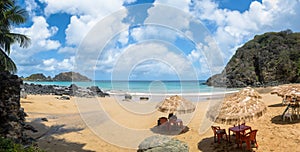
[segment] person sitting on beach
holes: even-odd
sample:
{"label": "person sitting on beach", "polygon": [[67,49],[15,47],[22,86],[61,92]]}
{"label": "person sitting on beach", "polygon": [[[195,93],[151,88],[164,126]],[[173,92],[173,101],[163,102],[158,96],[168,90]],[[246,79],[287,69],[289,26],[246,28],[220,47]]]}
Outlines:
{"label": "person sitting on beach", "polygon": [[172,113],[171,112],[168,116],[169,121],[171,119],[175,119],[176,121],[177,117],[177,116]]}
{"label": "person sitting on beach", "polygon": [[179,126],[182,130],[183,128],[183,123],[181,119],[177,119],[177,116],[172,113],[171,112],[168,116],[169,122],[170,125],[174,125]]}

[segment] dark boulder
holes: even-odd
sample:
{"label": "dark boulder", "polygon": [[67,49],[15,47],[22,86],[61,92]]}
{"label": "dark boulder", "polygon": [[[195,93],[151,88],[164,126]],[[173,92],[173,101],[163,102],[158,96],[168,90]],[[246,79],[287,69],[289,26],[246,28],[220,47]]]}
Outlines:
{"label": "dark boulder", "polygon": [[96,95],[102,97],[109,96],[109,94],[105,93],[97,86],[93,86],[86,88],[88,89],[94,94],[92,95]]}
{"label": "dark boulder", "polygon": [[[47,95],[51,94],[61,96],[65,95],[70,96],[87,97],[98,96],[102,97],[109,96],[109,94],[104,92],[97,86],[87,87],[89,88],[85,89],[81,88],[74,84],[72,84],[68,87],[64,86],[51,85],[47,85],[33,84],[34,83],[29,84],[25,83],[25,84],[21,86],[24,91],[23,90],[23,94],[31,94],[35,95],[38,94],[43,95]],[[64,98],[64,100],[68,100],[70,99]]]}

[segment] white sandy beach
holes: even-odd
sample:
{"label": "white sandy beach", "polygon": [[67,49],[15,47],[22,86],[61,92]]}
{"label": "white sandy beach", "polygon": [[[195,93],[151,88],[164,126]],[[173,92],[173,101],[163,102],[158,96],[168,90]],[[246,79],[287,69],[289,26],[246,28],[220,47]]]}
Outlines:
{"label": "white sandy beach", "polygon": [[[136,151],[137,146],[144,138],[156,134],[149,129],[156,126],[158,117],[167,116],[167,114],[155,110],[155,105],[159,102],[148,102],[142,101],[136,102],[132,102],[117,100],[113,97],[97,98],[71,98],[71,100],[59,100],[52,95],[29,95],[27,99],[21,99],[21,105],[29,116],[27,118],[27,122],[36,128],[39,132],[33,133],[27,130],[27,134],[38,139],[38,145],[47,151]],[[263,100],[268,107],[267,113],[262,117],[252,122],[246,123],[254,129],[258,129],[257,140],[259,146],[257,150],[254,147],[253,150],[262,152],[269,151],[296,151],[300,142],[300,119],[297,119],[292,122],[287,121],[283,122],[281,119],[281,115],[286,106],[281,106],[281,97],[267,93],[262,95]],[[190,151],[201,151],[205,152],[214,151],[240,151],[235,144],[227,144],[225,141],[220,144],[213,142],[213,133],[210,128],[211,122],[206,120],[205,113],[210,101],[200,101],[197,105],[194,115],[188,114],[178,115],[189,129],[187,132],[172,137],[176,138],[187,143]],[[213,124],[228,129],[229,125],[217,124]],[[206,132],[200,133],[200,126]],[[47,118],[48,121],[42,121],[41,118]]]}

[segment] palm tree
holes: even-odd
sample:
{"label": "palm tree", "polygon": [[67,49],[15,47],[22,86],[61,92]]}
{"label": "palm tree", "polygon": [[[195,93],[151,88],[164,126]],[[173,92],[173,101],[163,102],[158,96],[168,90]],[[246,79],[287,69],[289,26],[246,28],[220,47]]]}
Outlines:
{"label": "palm tree", "polygon": [[26,22],[26,18],[27,14],[26,10],[18,6],[16,6],[15,0],[1,0],[0,3],[0,71],[8,70],[9,71],[13,73],[17,71],[16,65],[15,64],[9,56],[10,54],[10,48],[12,44],[17,43],[18,43],[20,47],[26,47],[30,44],[30,40],[27,36],[20,34],[11,32],[11,29],[13,25],[19,25]]}

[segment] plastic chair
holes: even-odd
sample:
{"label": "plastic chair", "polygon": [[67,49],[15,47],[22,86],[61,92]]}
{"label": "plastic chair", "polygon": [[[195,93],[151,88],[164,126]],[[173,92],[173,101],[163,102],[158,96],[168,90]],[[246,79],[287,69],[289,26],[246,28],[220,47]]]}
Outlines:
{"label": "plastic chair", "polygon": [[218,126],[211,126],[212,129],[214,134],[214,142],[216,142],[216,138],[217,138],[219,143],[220,143],[220,141],[223,137],[224,135],[226,137],[226,141],[228,141],[228,139],[227,134],[225,129],[222,129]]}
{"label": "plastic chair", "polygon": [[288,107],[288,110],[284,113],[283,120],[284,122],[286,118],[288,119],[289,117],[291,123],[293,119],[292,117],[293,113],[293,109],[290,107]]}
{"label": "plastic chair", "polygon": [[258,130],[252,130],[252,131],[244,135],[241,135],[240,142],[241,147],[242,147],[242,143],[245,142],[247,146],[247,150],[251,150],[251,143],[252,143],[254,144],[256,149],[258,148],[258,145],[256,139],[256,135]]}
{"label": "plastic chair", "polygon": [[293,106],[292,105],[293,111],[292,115],[293,114],[296,114],[297,115],[297,119],[299,119],[300,117],[300,105],[299,101],[300,103],[299,99],[300,101],[299,97],[297,97]]}

